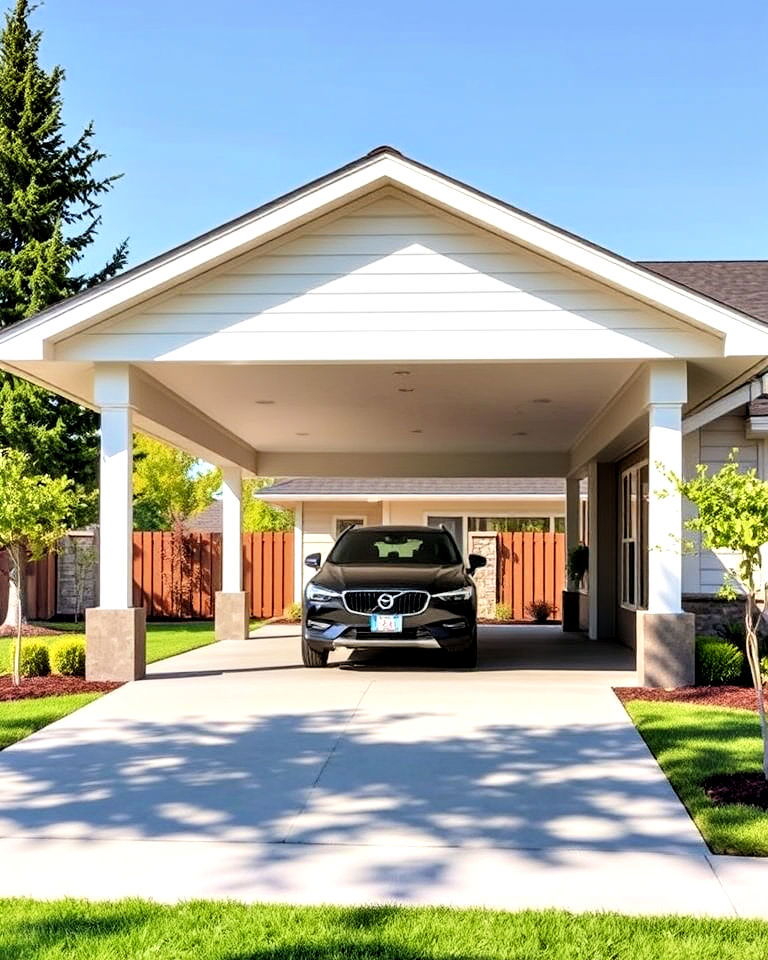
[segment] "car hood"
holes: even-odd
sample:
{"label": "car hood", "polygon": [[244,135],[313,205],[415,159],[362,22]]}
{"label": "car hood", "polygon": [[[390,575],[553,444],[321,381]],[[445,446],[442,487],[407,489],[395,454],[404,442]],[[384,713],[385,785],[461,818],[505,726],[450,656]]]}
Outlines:
{"label": "car hood", "polygon": [[383,564],[359,565],[355,564],[341,565],[326,563],[313,580],[317,584],[338,590],[353,589],[424,589],[434,593],[461,587],[467,583],[468,577],[462,564],[448,566],[416,565],[404,565],[390,566]]}

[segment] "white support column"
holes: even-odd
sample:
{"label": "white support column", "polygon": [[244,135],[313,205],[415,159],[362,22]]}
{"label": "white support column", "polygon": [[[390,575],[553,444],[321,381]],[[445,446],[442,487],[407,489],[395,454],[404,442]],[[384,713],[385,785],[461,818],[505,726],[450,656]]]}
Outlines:
{"label": "white support column", "polygon": [[133,680],[142,677],[145,671],[145,608],[133,608],[133,511],[132,507],[133,437],[133,412],[131,390],[131,370],[127,364],[97,365],[94,375],[94,398],[101,411],[99,566],[99,607],[86,610],[86,678],[92,680]]}
{"label": "white support column", "polygon": [[242,640],[248,637],[249,630],[250,600],[249,593],[243,590],[242,496],[242,471],[240,467],[226,466],[222,468],[223,489],[222,496],[222,589],[215,595],[215,637],[217,641],[228,640]]}
{"label": "white support column", "polygon": [[636,650],[638,679],[641,685],[671,687],[692,683],[694,676],[695,616],[682,610],[682,498],[668,478],[669,473],[681,476],[683,472],[682,408],[687,398],[686,367],[682,361],[653,363],[649,369],[647,406],[648,418],[648,533],[647,538],[648,588],[647,609],[636,611]]}
{"label": "white support column", "polygon": [[113,610],[128,609],[132,606],[132,535],[133,519],[132,496],[132,410],[129,404],[101,407],[100,495],[100,607]]}
{"label": "white support column", "polygon": [[294,603],[302,603],[304,582],[304,568],[303,521],[303,514],[304,502],[297,502],[294,507]]}
{"label": "white support column", "polygon": [[648,407],[649,431],[648,573],[648,611],[652,613],[682,613],[682,558],[681,554],[682,510],[681,496],[667,477],[668,472],[681,477],[683,464],[682,437],[682,403],[650,403]]}
{"label": "white support column", "polygon": [[242,501],[242,470],[238,467],[222,467],[223,488],[222,501],[222,593],[238,593],[243,590]]}

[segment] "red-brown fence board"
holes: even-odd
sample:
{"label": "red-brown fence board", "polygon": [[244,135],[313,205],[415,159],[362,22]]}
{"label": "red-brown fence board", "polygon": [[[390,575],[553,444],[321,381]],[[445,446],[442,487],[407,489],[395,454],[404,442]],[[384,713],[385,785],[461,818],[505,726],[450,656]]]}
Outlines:
{"label": "red-brown fence board", "polygon": [[[148,616],[205,619],[214,616],[214,594],[221,586],[221,535],[217,533],[192,533],[187,535],[184,556],[175,548],[171,532],[135,532],[133,558],[134,604],[145,607]],[[251,616],[261,618],[280,616],[293,598],[293,533],[243,534],[243,588],[250,593]]]}
{"label": "red-brown fence board", "polygon": [[551,619],[559,619],[564,581],[564,533],[522,532],[497,534],[497,601],[510,607],[513,619],[520,620],[531,619],[526,613],[526,606],[533,601],[546,600],[555,607],[557,612]]}
{"label": "red-brown fence board", "polygon": [[[57,568],[55,555],[51,554],[41,560],[27,563],[25,583],[26,611],[29,620],[43,620],[53,618],[56,613],[56,600]],[[8,577],[10,564],[7,553],[0,550],[0,620],[4,619],[7,611],[9,582]]]}

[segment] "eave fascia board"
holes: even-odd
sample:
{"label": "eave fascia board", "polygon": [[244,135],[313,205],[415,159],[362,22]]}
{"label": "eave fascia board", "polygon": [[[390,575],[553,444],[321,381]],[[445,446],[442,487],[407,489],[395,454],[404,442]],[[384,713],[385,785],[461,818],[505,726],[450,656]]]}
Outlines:
{"label": "eave fascia board", "polygon": [[0,334],[0,357],[11,359],[12,341],[33,332],[38,341],[52,340],[106,318],[208,270],[379,186],[395,185],[529,249],[639,299],[694,326],[722,336],[724,355],[768,355],[768,329],[756,320],[709,299],[584,240],[398,154],[383,151],[361,159],[244,217],[128,272],[83,295],[71,299]]}

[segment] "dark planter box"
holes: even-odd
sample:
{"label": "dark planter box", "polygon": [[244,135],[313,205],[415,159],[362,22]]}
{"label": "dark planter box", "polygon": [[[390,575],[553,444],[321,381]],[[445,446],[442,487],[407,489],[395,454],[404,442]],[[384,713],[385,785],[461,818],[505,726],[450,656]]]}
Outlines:
{"label": "dark planter box", "polygon": [[580,593],[577,591],[570,591],[564,590],[562,593],[562,619],[563,631],[568,632],[577,632],[580,628]]}

